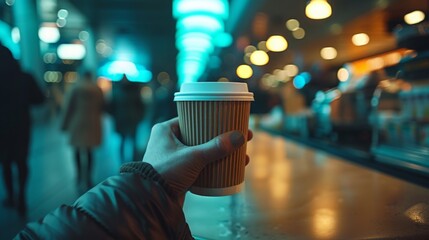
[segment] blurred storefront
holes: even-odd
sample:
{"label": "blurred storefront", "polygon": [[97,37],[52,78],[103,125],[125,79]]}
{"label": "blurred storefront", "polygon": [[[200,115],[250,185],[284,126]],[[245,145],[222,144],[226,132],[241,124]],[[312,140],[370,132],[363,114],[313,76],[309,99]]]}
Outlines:
{"label": "blurred storefront", "polygon": [[429,126],[428,122],[429,116],[429,49],[426,44],[429,39],[429,25],[426,23],[405,27],[396,30],[396,34],[398,41],[398,45],[414,50],[411,54],[403,57],[399,63],[386,69],[386,72],[390,75],[390,79],[381,82],[374,94],[372,104],[374,112],[372,125],[374,129],[372,148],[372,152],[377,160],[386,163],[417,171],[425,174],[429,174],[429,165],[428,160],[429,148]]}
{"label": "blurred storefront", "polygon": [[[349,52],[358,52],[360,47],[386,34],[384,39],[370,48],[362,49],[359,56],[340,59],[341,51],[337,50],[331,60],[320,63],[316,62],[311,66],[302,67],[296,75],[287,76],[288,61],[284,61],[284,69],[278,69],[263,77],[266,81],[267,88],[280,94],[283,101],[281,113],[274,111],[264,117],[262,128],[322,149],[329,149],[333,152],[358,158],[363,162],[386,164],[402,171],[427,177],[429,173],[428,123],[429,103],[429,57],[427,43],[429,34],[428,21],[412,22],[409,17],[419,11],[405,11],[401,19],[396,15],[401,3],[394,2],[385,9],[396,12],[378,17],[374,11],[362,15],[348,25],[351,28],[362,23],[359,18],[378,19],[374,24],[380,27],[384,24],[390,30],[369,33],[373,26],[368,26],[368,31],[353,35],[352,41],[355,46],[346,48]],[[421,15],[427,8],[427,3],[421,3]],[[313,70],[316,64],[322,65],[317,71]],[[330,44],[334,45],[340,41],[331,40]],[[282,75],[276,71],[287,71]],[[416,2],[409,2],[414,6]]]}

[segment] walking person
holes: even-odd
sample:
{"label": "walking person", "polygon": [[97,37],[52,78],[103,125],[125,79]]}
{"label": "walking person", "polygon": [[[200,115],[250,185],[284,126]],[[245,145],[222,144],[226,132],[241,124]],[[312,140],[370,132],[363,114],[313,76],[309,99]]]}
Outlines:
{"label": "walking person", "polygon": [[[3,179],[6,189],[7,196],[3,203],[4,207],[17,207],[19,214],[24,217],[27,211],[26,198],[26,189],[28,178],[28,157],[30,141],[31,125],[31,116],[30,111],[32,105],[42,104],[46,98],[32,75],[21,71],[19,64],[13,57],[11,51],[0,44],[0,81],[1,81],[0,94],[0,162],[3,168]],[[18,178],[17,197],[15,195],[14,177],[13,165],[17,167]]]}
{"label": "walking person", "polygon": [[127,162],[126,154],[125,153],[126,143],[131,146],[132,152],[131,161],[138,161],[137,132],[139,125],[143,119],[145,110],[145,106],[141,98],[140,85],[130,82],[124,74],[120,82],[113,83],[111,98],[108,106],[109,112],[113,118],[116,132],[120,135],[120,155],[121,163]]}
{"label": "walking person", "polygon": [[92,74],[89,72],[85,72],[82,78],[77,81],[66,97],[64,110],[64,114],[62,122],[62,130],[63,130],[69,133],[69,140],[74,149],[74,154],[76,165],[78,186],[85,188],[88,188],[92,186],[93,149],[101,144],[102,134],[102,118],[104,102],[103,94],[101,89],[93,80]]}

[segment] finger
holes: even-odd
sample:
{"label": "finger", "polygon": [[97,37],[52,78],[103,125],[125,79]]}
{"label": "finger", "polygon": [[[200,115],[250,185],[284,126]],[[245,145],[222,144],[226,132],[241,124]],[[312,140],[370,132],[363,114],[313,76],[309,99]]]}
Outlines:
{"label": "finger", "polygon": [[253,131],[249,129],[248,132],[247,137],[247,141],[250,141],[253,137]]}
{"label": "finger", "polygon": [[170,125],[171,124],[178,124],[178,117],[173,117],[175,118],[172,118],[164,122],[165,123]]}
{"label": "finger", "polygon": [[154,132],[162,134],[168,134],[166,133],[171,132],[177,137],[181,136],[180,135],[179,121],[177,117],[176,117],[174,118],[173,118],[164,122],[159,123],[154,125],[152,129],[152,132]]}
{"label": "finger", "polygon": [[245,163],[246,167],[248,165],[250,161],[250,158],[247,154],[246,156]]}
{"label": "finger", "polygon": [[160,123],[166,127],[173,129],[173,128],[175,129],[179,129],[179,121],[178,117],[174,117],[176,118],[173,118],[162,123]]}
{"label": "finger", "polygon": [[180,132],[179,121],[178,117],[176,117],[171,119],[166,122],[169,126],[174,135],[178,138],[180,138]]}
{"label": "finger", "polygon": [[207,163],[217,160],[219,160],[230,154],[243,145],[246,142],[242,133],[238,131],[231,131],[226,133],[225,133],[218,136],[206,143],[193,147],[193,151],[194,150],[198,158],[200,158]]}
{"label": "finger", "polygon": [[179,124],[178,121],[178,117],[171,119],[167,121],[155,124],[152,128],[152,131],[158,132],[165,131],[170,131],[171,128],[175,128],[177,125],[177,129]]}
{"label": "finger", "polygon": [[183,208],[184,203],[185,199],[185,194],[182,194],[178,196],[178,200],[181,207]]}

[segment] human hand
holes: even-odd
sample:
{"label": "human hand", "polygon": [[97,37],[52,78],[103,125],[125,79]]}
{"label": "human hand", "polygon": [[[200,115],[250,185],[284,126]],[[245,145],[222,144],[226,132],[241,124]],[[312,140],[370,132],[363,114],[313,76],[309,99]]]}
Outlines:
{"label": "human hand", "polygon": [[[231,131],[218,136],[206,143],[194,146],[187,146],[180,142],[180,133],[178,117],[165,122],[157,124],[153,127],[145,155],[143,161],[151,164],[154,168],[180,197],[182,202],[187,191],[195,181],[202,169],[208,164],[214,161],[219,160],[232,153],[245,143],[245,139],[241,132],[237,131]],[[251,140],[253,133],[249,130],[247,141]],[[250,161],[246,155],[246,164]]]}

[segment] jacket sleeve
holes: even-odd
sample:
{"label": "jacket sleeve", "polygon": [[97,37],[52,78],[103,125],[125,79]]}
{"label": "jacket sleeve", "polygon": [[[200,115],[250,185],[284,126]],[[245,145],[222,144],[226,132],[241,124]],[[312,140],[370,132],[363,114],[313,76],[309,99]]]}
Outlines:
{"label": "jacket sleeve", "polygon": [[28,224],[15,238],[20,239],[148,239],[193,239],[178,200],[159,174],[149,164],[141,162],[134,162],[122,166],[120,175],[109,178],[84,194],[71,206],[63,206],[50,213],[38,222]]}

